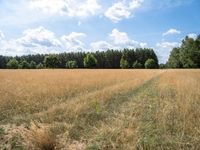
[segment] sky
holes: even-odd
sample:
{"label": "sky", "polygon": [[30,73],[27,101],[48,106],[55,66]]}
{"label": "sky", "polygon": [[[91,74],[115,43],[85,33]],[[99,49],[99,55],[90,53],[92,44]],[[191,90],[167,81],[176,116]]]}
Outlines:
{"label": "sky", "polygon": [[173,47],[176,47],[180,46],[182,40],[187,36],[195,39],[200,32],[200,0],[16,0],[0,0],[0,55],[11,56],[44,53],[55,53],[85,51],[104,51],[108,49],[139,48],[153,48],[157,55],[161,64],[166,62]]}

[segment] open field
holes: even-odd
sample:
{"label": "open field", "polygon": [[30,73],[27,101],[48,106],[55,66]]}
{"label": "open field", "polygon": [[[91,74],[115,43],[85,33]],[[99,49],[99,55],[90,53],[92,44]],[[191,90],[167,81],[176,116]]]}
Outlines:
{"label": "open field", "polygon": [[200,70],[77,70],[61,70],[0,70],[0,149],[14,149],[18,150],[25,149],[36,149],[49,150],[53,149],[74,150],[109,150],[114,149],[124,150],[145,149],[149,150],[160,149],[191,149],[193,150],[200,149]]}

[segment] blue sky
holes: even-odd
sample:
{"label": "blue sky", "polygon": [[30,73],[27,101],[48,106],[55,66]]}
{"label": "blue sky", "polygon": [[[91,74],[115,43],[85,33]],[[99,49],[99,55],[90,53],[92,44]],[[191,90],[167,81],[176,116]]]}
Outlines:
{"label": "blue sky", "polygon": [[167,59],[172,48],[180,45],[182,39],[187,35],[194,38],[200,33],[200,20],[199,16],[200,4],[200,0],[161,0],[163,1],[154,0],[72,0],[0,0],[0,55],[12,55],[10,56],[43,53],[55,53],[77,51],[93,51],[98,50],[102,51],[111,48],[116,49],[146,47],[153,48],[157,54],[160,62],[166,62]]}

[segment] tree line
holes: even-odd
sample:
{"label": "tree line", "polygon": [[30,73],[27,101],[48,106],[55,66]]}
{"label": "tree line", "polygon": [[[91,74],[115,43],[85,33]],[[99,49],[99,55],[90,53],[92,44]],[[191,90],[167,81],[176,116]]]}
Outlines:
{"label": "tree line", "polygon": [[136,68],[140,69],[145,68],[200,68],[200,34],[196,39],[190,38],[186,36],[182,43],[180,47],[173,48],[171,52],[168,60],[166,64],[158,64],[158,60],[157,56],[153,50],[154,49],[143,48],[131,49],[117,50],[113,50],[90,52],[75,52],[55,54],[44,54],[28,55],[11,57],[5,56],[0,56],[0,69],[27,69],[58,68],[70,68],[68,69],[77,68],[109,68],[113,69],[124,68]]}
{"label": "tree line", "polygon": [[90,52],[75,52],[55,54],[42,54],[30,55],[10,57],[6,56],[0,56],[0,68],[3,69],[9,68],[10,69],[29,69],[56,68],[111,68],[115,69],[120,68],[157,68],[159,67],[158,63],[158,59],[157,56],[153,50],[154,49],[142,48],[138,48],[136,49],[113,50]]}

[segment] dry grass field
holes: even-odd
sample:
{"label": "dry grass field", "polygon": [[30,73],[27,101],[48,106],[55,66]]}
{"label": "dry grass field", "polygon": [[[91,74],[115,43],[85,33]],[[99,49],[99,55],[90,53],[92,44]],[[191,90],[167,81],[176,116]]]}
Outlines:
{"label": "dry grass field", "polygon": [[36,150],[52,150],[56,149],[71,150],[131,150],[138,149],[142,150],[169,149],[177,150],[181,149],[188,150],[195,150],[200,149],[200,70],[77,70],[61,70],[0,70],[0,149],[5,150],[27,150],[31,149]]}

